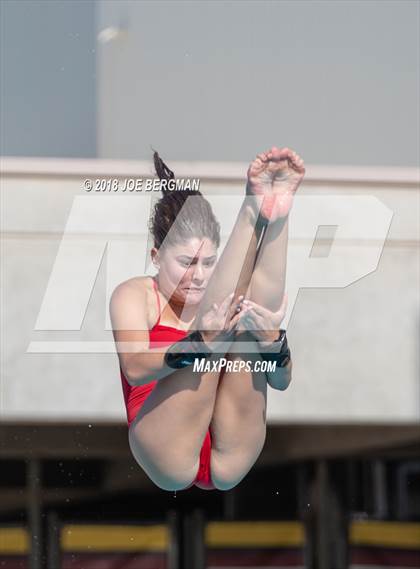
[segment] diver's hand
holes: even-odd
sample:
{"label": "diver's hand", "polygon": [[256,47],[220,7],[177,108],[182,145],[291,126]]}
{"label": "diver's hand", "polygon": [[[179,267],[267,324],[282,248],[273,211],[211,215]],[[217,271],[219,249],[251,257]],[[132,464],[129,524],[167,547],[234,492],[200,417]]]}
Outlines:
{"label": "diver's hand", "polygon": [[225,341],[234,336],[234,331],[240,319],[240,307],[239,303],[244,299],[241,295],[238,299],[234,299],[234,293],[230,293],[220,304],[214,303],[206,313],[200,314],[193,324],[193,328],[200,331],[204,341],[210,349],[214,350],[219,343]]}
{"label": "diver's hand", "polygon": [[286,314],[287,302],[287,294],[284,294],[283,300],[279,310],[277,312],[273,312],[250,300],[246,299],[241,302],[241,310],[239,314],[239,322],[236,328],[239,331],[245,330],[249,331],[261,346],[267,346],[273,342],[278,338],[280,326]]}

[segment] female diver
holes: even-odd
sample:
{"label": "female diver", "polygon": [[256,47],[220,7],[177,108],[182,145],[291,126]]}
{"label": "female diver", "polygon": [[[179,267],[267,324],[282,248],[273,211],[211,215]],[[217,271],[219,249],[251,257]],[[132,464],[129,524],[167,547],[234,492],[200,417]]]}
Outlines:
{"label": "female diver", "polygon": [[[287,308],[284,290],[288,233],[288,217],[295,193],[305,174],[303,160],[289,148],[273,148],[257,156],[248,169],[246,191],[234,226],[221,258],[217,261],[220,227],[207,200],[197,191],[165,191],[155,207],[151,225],[154,243],[150,256],[159,273],[154,277],[134,277],[117,286],[110,300],[110,313],[118,357],[129,428],[129,445],[135,459],[155,484],[165,490],[182,490],[195,485],[203,489],[230,490],[243,479],[257,459],[265,443],[267,382],[275,389],[286,389],[291,379],[292,364],[284,330],[279,329]],[[193,371],[197,356],[206,357],[206,361],[219,361],[223,357],[229,364],[219,370],[215,365]],[[174,175],[155,152],[154,160],[159,179],[173,179]],[[276,362],[274,371],[257,371],[263,359]],[[253,347],[244,351],[229,349],[237,341]],[[187,361],[180,361],[178,355],[187,352]],[[251,361],[251,369],[237,364]]]}

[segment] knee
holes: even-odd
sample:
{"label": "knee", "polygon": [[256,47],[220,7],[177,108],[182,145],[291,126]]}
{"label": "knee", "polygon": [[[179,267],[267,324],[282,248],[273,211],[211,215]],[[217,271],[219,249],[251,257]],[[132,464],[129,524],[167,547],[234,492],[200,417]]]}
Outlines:
{"label": "knee", "polygon": [[221,480],[215,481],[212,477],[213,484],[216,489],[222,491],[227,491],[232,489],[237,486],[242,479],[233,481],[231,480]]}
{"label": "knee", "polygon": [[229,460],[217,459],[213,450],[211,461],[211,480],[216,489],[224,491],[230,490],[238,485],[246,475],[250,469],[251,465],[242,465]]}
{"label": "knee", "polygon": [[155,476],[154,479],[150,477],[153,482],[157,486],[161,489],[167,491],[180,491],[186,489],[191,485],[184,482],[186,481],[181,482],[163,477],[159,476]]}
{"label": "knee", "polygon": [[136,461],[151,481],[162,490],[169,491],[179,491],[187,488],[191,483],[192,473],[186,475],[182,474],[178,476],[172,473],[168,467],[164,469],[155,464],[147,463],[145,461],[141,460],[139,456],[132,454]]}
{"label": "knee", "polygon": [[[130,432],[129,440],[129,444],[132,455],[135,460],[152,482],[162,490],[171,491],[177,491],[185,489],[191,483],[191,479],[194,475],[194,469],[189,469],[177,473],[175,466],[168,461],[163,461],[156,457],[152,457],[149,452],[142,448],[136,435]],[[195,469],[198,470],[198,463]]]}
{"label": "knee", "polygon": [[243,473],[243,471],[240,475],[236,472],[215,473],[211,472],[211,478],[212,482],[215,488],[219,490],[224,491],[230,490],[237,486],[247,474],[247,472]]}

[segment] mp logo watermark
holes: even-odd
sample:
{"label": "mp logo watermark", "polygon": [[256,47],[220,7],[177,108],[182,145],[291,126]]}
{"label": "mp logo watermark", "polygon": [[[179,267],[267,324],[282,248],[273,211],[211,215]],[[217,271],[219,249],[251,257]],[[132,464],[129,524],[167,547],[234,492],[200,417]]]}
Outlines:
{"label": "mp logo watermark", "polygon": [[[132,277],[156,274],[150,258],[149,219],[153,203],[151,195],[116,195],[88,194],[75,197],[48,281],[33,331],[48,331],[51,338],[31,341],[26,351],[30,353],[116,353],[109,312],[109,303],[113,290],[121,283]],[[281,327],[287,328],[299,291],[306,288],[345,288],[375,271],[379,262],[391,223],[393,212],[374,196],[364,195],[331,195],[329,188],[328,193],[315,195],[296,195],[289,217],[289,240],[285,289],[288,295],[288,309]],[[221,226],[221,245],[218,255],[220,259],[245,198],[229,194],[206,195]],[[91,309],[90,303],[103,264],[105,274],[105,289],[99,309],[96,305],[93,337],[58,341],[57,332],[82,332],[85,318]],[[254,351],[255,343],[243,342],[236,349]],[[127,351],[139,351],[139,346],[127,343]],[[191,195],[188,200],[200,199]],[[105,334],[105,340],[97,339]]]}

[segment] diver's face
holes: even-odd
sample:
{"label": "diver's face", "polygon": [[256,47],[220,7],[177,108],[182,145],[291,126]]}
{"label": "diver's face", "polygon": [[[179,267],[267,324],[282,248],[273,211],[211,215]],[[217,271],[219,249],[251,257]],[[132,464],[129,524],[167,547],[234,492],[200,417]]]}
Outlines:
{"label": "diver's face", "polygon": [[183,304],[197,304],[201,301],[217,260],[217,250],[215,244],[207,238],[192,238],[182,244],[170,245],[162,252],[158,252],[159,262],[159,284],[162,290],[167,296],[172,295],[172,299]]}

